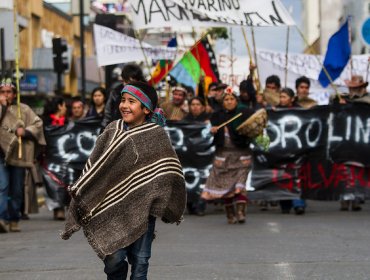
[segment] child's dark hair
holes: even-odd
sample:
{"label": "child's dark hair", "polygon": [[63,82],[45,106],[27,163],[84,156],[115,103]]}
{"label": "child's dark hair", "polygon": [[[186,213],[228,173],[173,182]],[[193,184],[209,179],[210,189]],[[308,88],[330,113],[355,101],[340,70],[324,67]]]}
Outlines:
{"label": "child's dark hair", "polygon": [[283,88],[280,92],[282,93],[286,93],[289,97],[294,98],[295,96],[295,95],[294,91],[290,88],[286,87],[287,88]]}
{"label": "child's dark hair", "polygon": [[190,105],[191,105],[193,100],[197,100],[204,106],[206,106],[204,99],[200,97],[194,97],[190,99],[189,104]]}
{"label": "child's dark hair", "polygon": [[127,83],[129,83],[133,81],[144,82],[146,82],[143,72],[139,65],[138,65],[134,63],[128,63],[123,66],[121,76],[123,80]]}
{"label": "child's dark hair", "polygon": [[58,96],[56,96],[51,99],[47,100],[47,101],[44,106],[44,110],[43,115],[44,118],[48,118],[50,114],[55,114],[58,110],[58,106],[59,106],[66,102],[65,101],[62,97]]}
{"label": "child's dark hair", "polygon": [[279,89],[281,86],[280,78],[276,75],[272,75],[266,78],[266,84],[271,84],[271,83],[275,84]]}

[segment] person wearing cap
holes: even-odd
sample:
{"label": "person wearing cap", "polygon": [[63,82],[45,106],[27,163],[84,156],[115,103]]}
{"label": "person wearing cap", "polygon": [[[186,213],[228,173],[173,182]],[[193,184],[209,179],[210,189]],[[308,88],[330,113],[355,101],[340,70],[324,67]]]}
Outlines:
{"label": "person wearing cap", "polygon": [[309,97],[310,81],[307,77],[303,76],[302,76],[297,79],[296,78],[295,84],[297,96],[297,104],[301,107],[307,109],[317,106],[317,102],[311,98]]}
{"label": "person wearing cap", "polygon": [[343,97],[346,102],[358,102],[370,104],[370,96],[368,92],[367,91],[368,82],[366,80],[366,83],[361,75],[353,75],[350,80],[346,80],[345,82],[349,90],[349,94],[347,97]]}
{"label": "person wearing cap", "polygon": [[[353,75],[350,80],[345,80],[345,83],[347,86],[350,94],[342,96],[338,101],[338,97],[331,98],[331,102],[335,103],[339,101],[340,104],[355,103],[359,102],[360,103],[370,104],[370,96],[367,92],[368,81],[366,83],[361,75]],[[361,211],[362,209],[360,202],[364,199],[363,195],[358,194],[350,191],[348,191],[340,196],[340,211],[348,211],[351,206],[351,211]],[[350,168],[350,166],[346,164],[346,168]],[[348,182],[349,186],[352,182]]]}
{"label": "person wearing cap", "polygon": [[121,102],[119,106],[122,118],[109,124],[98,138],[93,151],[86,164],[81,177],[68,189],[72,199],[64,232],[60,235],[64,239],[69,239],[71,235],[82,227],[87,238],[94,250],[103,261],[105,266],[104,271],[110,280],[126,279],[128,272],[128,262],[131,266],[131,279],[147,279],[148,270],[156,219],[158,218],[167,223],[180,223],[186,205],[186,193],[185,182],[182,168],[168,136],[163,127],[166,121],[161,109],[157,108],[158,99],[156,90],[147,83],[133,82],[128,84],[123,88]]}
{"label": "person wearing cap", "polygon": [[[32,168],[34,164],[36,144],[42,145],[46,145],[43,132],[43,121],[34,113],[30,107],[21,102],[18,108],[16,101],[17,89],[10,79],[2,81],[0,85],[0,101],[1,105],[0,110],[0,233],[13,232],[20,232],[19,222],[21,214],[21,207],[24,196],[24,190],[25,174],[26,168]],[[21,140],[21,155],[19,152],[19,137]],[[20,109],[20,118],[17,116]]]}
{"label": "person wearing cap", "polygon": [[160,106],[163,110],[165,113],[165,115],[168,120],[179,121],[184,119],[188,113],[188,106],[186,96],[187,96],[187,92],[185,88],[178,86],[177,86],[172,89],[172,96],[171,100],[163,102]]}
{"label": "person wearing cap", "polygon": [[223,94],[228,85],[224,83],[219,83],[214,87],[215,93],[214,91],[214,96],[209,98],[209,104],[213,110],[213,112],[217,112],[223,110]]}

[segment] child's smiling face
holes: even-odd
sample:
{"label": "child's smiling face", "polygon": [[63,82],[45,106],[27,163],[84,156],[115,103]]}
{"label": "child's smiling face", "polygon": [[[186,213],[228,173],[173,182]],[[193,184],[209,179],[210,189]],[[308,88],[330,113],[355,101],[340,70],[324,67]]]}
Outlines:
{"label": "child's smiling face", "polygon": [[124,93],[122,96],[120,106],[119,104],[119,109],[122,117],[124,121],[130,128],[139,125],[143,124],[145,121],[146,116],[150,113],[150,110],[143,106],[141,102],[138,99],[127,93]]}

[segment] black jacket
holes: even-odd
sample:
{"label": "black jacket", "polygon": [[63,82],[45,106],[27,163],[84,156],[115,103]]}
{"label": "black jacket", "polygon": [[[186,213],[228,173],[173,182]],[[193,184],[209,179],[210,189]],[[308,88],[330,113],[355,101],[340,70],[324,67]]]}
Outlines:
{"label": "black jacket", "polygon": [[[239,148],[246,148],[249,146],[250,140],[247,136],[242,135],[237,132],[236,128],[241,124],[253,114],[253,110],[246,108],[242,105],[238,105],[238,107],[232,111],[221,110],[212,114],[211,118],[211,122],[212,126],[217,126],[221,124],[230,119],[236,115],[241,112],[242,116],[227,125],[232,143]],[[223,147],[225,140],[225,135],[224,126],[217,131],[214,137],[214,144],[218,147]]]}

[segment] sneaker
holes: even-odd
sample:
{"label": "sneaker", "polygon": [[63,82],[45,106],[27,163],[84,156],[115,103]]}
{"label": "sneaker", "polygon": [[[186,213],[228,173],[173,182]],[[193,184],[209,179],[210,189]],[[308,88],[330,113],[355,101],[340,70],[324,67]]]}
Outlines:
{"label": "sneaker", "polygon": [[302,207],[296,207],[295,209],[294,207],[295,214],[298,215],[303,215],[305,213],[305,209]]}
{"label": "sneaker", "polygon": [[19,223],[14,221],[11,221],[9,225],[9,231],[12,232],[20,232],[21,230],[19,226]]}
{"label": "sneaker", "polygon": [[349,209],[349,201],[342,201],[344,200],[340,201],[340,211],[348,211]]}
{"label": "sneaker", "polygon": [[0,233],[8,233],[9,229],[8,230],[8,225],[2,220],[0,220]]}
{"label": "sneaker", "polygon": [[355,212],[363,210],[362,209],[362,208],[358,202],[356,201],[352,201],[352,203],[351,207],[352,211],[356,211]]}

